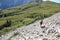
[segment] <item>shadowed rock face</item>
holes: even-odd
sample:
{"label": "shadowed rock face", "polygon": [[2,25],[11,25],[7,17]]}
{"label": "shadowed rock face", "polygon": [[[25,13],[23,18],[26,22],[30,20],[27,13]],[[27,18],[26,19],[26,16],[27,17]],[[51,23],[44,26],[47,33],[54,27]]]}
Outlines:
{"label": "shadowed rock face", "polygon": [[22,5],[28,3],[32,1],[39,2],[43,0],[0,0],[0,9],[3,9],[10,8],[10,7]]}
{"label": "shadowed rock face", "polygon": [[0,0],[0,9],[4,9],[9,8],[11,7],[20,5],[25,4],[31,1],[32,0]]}
{"label": "shadowed rock face", "polygon": [[48,18],[45,18],[43,21],[43,25],[45,25],[45,28],[41,28],[40,21],[41,20],[38,20],[32,24],[28,25],[29,26],[24,26],[20,28],[18,28],[14,30],[13,30],[10,32],[6,34],[1,36],[0,39],[1,40],[60,40],[60,13],[56,13],[56,14]]}

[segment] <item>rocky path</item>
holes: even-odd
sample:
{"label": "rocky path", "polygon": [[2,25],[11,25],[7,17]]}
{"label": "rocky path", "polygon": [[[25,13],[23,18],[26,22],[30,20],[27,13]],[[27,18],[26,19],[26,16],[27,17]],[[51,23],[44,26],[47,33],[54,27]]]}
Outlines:
{"label": "rocky path", "polygon": [[0,40],[60,40],[60,13],[58,13],[48,18],[46,18],[42,21],[44,21],[43,25],[45,25],[45,28],[41,28],[40,23],[39,25],[40,20],[38,20],[35,22],[29,25],[21,27],[22,28],[18,28],[13,31],[12,31],[5,35],[2,35],[2,37],[0,37]]}

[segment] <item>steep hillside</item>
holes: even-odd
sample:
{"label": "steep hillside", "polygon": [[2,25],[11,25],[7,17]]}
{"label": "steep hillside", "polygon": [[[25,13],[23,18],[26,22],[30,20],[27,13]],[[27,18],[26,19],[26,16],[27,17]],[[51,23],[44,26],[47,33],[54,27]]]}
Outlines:
{"label": "steep hillside", "polygon": [[13,30],[17,28],[18,27],[22,26],[23,25],[27,25],[32,23],[37,20],[45,18],[50,16],[58,12],[60,12],[60,4],[53,2],[43,2],[41,3],[31,2],[29,3],[24,5],[11,8],[0,11],[0,34],[3,34],[11,30]]}
{"label": "steep hillside", "polygon": [[11,31],[10,32],[6,34],[1,36],[0,39],[1,40],[60,40],[60,13],[56,13],[58,14],[55,14],[50,17],[43,19],[43,25],[46,26],[42,28],[41,24],[40,26],[40,21],[42,20],[37,20],[37,21],[29,25],[20,27],[21,28],[16,28],[15,30]]}

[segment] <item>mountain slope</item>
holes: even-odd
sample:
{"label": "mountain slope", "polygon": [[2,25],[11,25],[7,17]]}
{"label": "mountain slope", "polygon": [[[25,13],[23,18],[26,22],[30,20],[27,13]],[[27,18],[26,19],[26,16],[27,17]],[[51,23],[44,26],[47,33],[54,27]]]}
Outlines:
{"label": "mountain slope", "polygon": [[0,8],[1,10],[9,8],[16,6],[17,6],[21,5],[26,4],[32,1],[39,2],[41,0],[0,0]]}
{"label": "mountain slope", "polygon": [[37,20],[45,18],[50,16],[58,12],[60,12],[60,4],[53,2],[44,2],[40,3],[34,2],[32,2],[24,5],[11,8],[0,11],[0,34],[4,34],[9,31],[14,29],[23,25],[27,25],[32,23]]}
{"label": "mountain slope", "polygon": [[31,1],[32,0],[0,0],[0,9],[4,9],[9,8],[11,7],[20,5],[25,4]]}
{"label": "mountain slope", "polygon": [[13,31],[11,31],[7,34],[2,36],[1,39],[2,40],[41,40],[45,39],[52,40],[60,40],[59,37],[60,39],[60,13],[57,13],[52,16],[44,19],[43,20],[43,25],[45,25],[44,29],[43,27],[42,29],[40,23],[41,20],[37,20],[37,21],[31,24],[26,26],[22,26],[21,28],[17,28]]}

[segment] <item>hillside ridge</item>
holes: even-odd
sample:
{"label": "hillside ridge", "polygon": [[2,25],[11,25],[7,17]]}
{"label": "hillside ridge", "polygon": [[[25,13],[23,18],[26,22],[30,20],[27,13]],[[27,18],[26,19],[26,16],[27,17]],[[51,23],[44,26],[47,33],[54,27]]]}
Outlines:
{"label": "hillside ridge", "polygon": [[[51,40],[55,39],[53,40],[60,40],[58,36],[60,33],[60,28],[59,30],[60,26],[60,12],[58,13],[57,13],[53,15],[50,17],[44,19],[43,21],[43,25],[45,25],[45,28],[41,28],[40,23],[38,23],[42,20],[37,20],[37,21],[29,25],[21,27],[22,28],[18,28],[13,31],[10,32],[5,35],[4,34],[1,38],[1,40],[9,40],[7,39],[12,40],[41,40],[46,39]],[[43,31],[44,31],[44,32],[43,33]],[[51,32],[50,33],[50,31],[51,31]],[[53,32],[53,33],[52,34],[52,32]],[[41,35],[42,35],[42,36],[41,37]],[[52,36],[53,36],[53,37],[52,38]]]}
{"label": "hillside ridge", "polygon": [[28,25],[35,22],[36,20],[40,20],[51,16],[56,13],[60,12],[60,4],[59,3],[51,2],[42,2],[40,3],[36,2],[32,2],[21,6],[13,7],[8,9],[2,10],[0,10],[0,36],[7,33],[8,32],[16,28],[18,28],[24,25]]}

